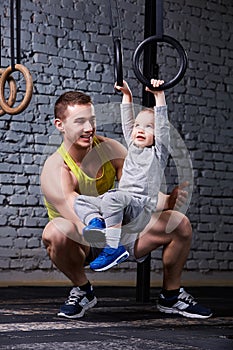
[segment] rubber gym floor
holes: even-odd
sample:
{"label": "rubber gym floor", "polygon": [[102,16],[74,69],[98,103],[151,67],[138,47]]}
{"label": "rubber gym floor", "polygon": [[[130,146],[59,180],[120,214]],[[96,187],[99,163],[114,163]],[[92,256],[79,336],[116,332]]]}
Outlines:
{"label": "rubber gym floor", "polygon": [[83,318],[76,320],[70,320],[58,317],[57,312],[69,293],[70,287],[1,287],[0,292],[0,350],[12,349],[35,350],[43,349],[50,350],[66,349],[93,350],[103,349],[114,350],[138,350],[157,349],[176,350],[180,349],[187,350],[233,350],[233,310],[232,287],[201,287],[185,288],[188,292],[194,295],[199,301],[212,309],[215,314],[210,318],[205,320],[185,318],[181,316],[173,316],[159,313],[156,307],[156,300],[159,293],[159,288],[151,288],[151,293],[150,301],[145,303],[136,302],[135,293],[135,288],[107,287],[96,287],[95,291],[98,298],[98,304],[86,313]]}

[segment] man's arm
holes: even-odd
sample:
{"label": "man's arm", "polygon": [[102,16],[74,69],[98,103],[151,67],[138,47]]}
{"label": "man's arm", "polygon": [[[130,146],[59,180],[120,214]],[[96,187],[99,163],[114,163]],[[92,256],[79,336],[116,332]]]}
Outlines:
{"label": "man's arm", "polygon": [[71,172],[65,164],[58,153],[54,153],[45,163],[41,175],[41,188],[44,195],[47,201],[54,206],[57,212],[63,217],[69,220],[75,224],[79,232],[82,232],[83,225],[81,221],[77,216],[74,211],[73,207],[75,198],[78,196],[77,192],[75,191],[76,183],[75,179]]}
{"label": "man's arm", "polygon": [[127,150],[122,144],[115,140],[113,139],[100,137],[105,141],[101,143],[104,153],[106,154],[108,158],[111,162],[116,171],[116,179],[119,181],[121,177],[124,160],[127,154]]}

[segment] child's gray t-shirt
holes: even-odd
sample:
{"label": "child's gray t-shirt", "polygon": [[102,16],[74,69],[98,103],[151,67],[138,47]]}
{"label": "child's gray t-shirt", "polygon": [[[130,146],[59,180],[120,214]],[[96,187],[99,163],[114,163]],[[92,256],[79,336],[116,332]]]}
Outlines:
{"label": "child's gray t-shirt", "polygon": [[135,145],[131,139],[131,135],[135,120],[134,119],[133,106],[130,102],[126,104],[121,104],[121,111],[122,125],[124,137],[128,147],[128,153],[125,159],[122,174],[118,188],[121,190],[132,193],[136,196],[146,196],[150,197],[153,210],[156,209],[157,202],[164,170],[166,166],[169,153],[170,136],[169,129],[169,123],[167,113],[167,106],[154,107],[155,127],[154,133],[155,137],[155,142],[153,146],[141,148]]}

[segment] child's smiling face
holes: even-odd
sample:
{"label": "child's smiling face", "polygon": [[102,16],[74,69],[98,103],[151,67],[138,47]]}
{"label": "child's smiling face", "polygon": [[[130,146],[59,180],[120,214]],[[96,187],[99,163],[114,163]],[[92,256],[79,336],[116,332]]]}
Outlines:
{"label": "child's smiling face", "polygon": [[155,128],[154,121],[154,112],[151,110],[145,110],[140,112],[136,118],[134,125],[134,126],[131,137],[135,144],[139,147],[148,147],[153,145],[154,143],[154,126]]}

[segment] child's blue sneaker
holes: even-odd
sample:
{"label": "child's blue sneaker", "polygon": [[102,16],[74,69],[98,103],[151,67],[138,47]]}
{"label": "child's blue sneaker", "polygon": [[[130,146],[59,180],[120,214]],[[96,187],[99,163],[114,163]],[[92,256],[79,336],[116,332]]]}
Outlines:
{"label": "child's blue sneaker", "polygon": [[84,239],[88,242],[93,246],[98,247],[104,247],[106,243],[105,238],[105,223],[104,219],[100,218],[93,218],[83,230],[83,235]]}
{"label": "child's blue sneaker", "polygon": [[108,246],[105,247],[101,252],[97,258],[90,263],[90,268],[95,271],[104,271],[124,261],[128,258],[129,254],[124,247],[122,245],[117,248],[112,248]]}

